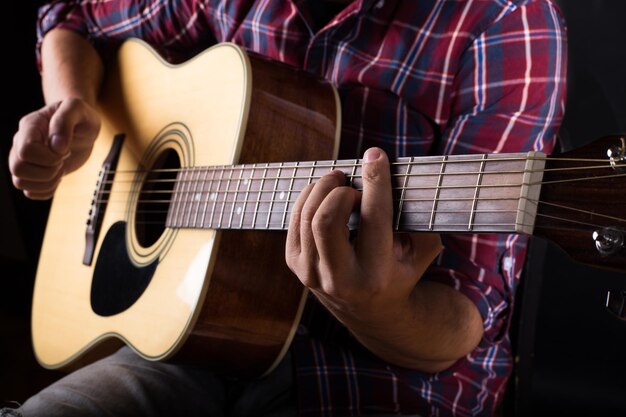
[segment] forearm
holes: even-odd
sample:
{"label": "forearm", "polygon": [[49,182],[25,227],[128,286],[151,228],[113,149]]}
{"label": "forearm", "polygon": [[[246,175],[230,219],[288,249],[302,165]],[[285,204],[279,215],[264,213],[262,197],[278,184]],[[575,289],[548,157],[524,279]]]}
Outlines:
{"label": "forearm", "polygon": [[103,64],[97,52],[89,42],[78,34],[62,29],[54,29],[46,34],[42,47],[42,82],[44,97],[47,104],[69,98],[80,98],[91,105],[95,103],[103,77]]}
{"label": "forearm", "polygon": [[351,331],[356,338],[370,351],[385,361],[404,367],[430,372],[436,372],[447,368],[476,347],[483,335],[483,326],[480,314],[475,306],[468,298],[449,286],[433,282],[421,281],[404,304],[400,303],[387,311],[361,313],[344,311],[329,306],[333,312]]}

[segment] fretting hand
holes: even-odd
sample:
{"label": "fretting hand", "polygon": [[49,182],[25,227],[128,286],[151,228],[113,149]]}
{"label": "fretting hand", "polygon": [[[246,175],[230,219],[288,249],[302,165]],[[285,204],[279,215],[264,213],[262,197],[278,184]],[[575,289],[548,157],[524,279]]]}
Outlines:
{"label": "fretting hand", "polygon": [[[334,171],[304,189],[295,204],[287,239],[286,255],[287,263],[305,286],[311,289],[321,302],[349,327],[355,322],[383,325],[405,311],[415,288],[422,275],[441,248],[439,236],[435,234],[394,234],[392,230],[393,215],[391,182],[388,158],[380,149],[372,148],[366,152],[362,171],[363,181],[363,193],[344,185],[345,181],[344,174],[339,171]],[[360,206],[360,223],[357,237],[351,241],[347,225],[350,214]]]}

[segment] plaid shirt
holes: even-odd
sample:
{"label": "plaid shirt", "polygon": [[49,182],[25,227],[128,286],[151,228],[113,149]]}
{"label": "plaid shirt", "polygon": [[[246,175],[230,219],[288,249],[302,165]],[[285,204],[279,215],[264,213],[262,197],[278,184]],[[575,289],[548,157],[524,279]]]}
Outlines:
{"label": "plaid shirt", "polygon": [[[563,20],[550,0],[356,0],[339,12],[321,13],[324,2],[311,0],[108,0],[80,0],[54,3],[41,9],[39,36],[56,26],[83,33],[107,57],[124,38],[139,37],[151,44],[169,61],[180,62],[216,42],[230,41],[271,58],[297,66],[332,82],[339,89],[343,114],[341,158],[356,157],[372,145],[385,149],[392,157],[437,154],[512,152],[534,150],[551,151],[563,112],[566,41]],[[309,303],[292,347],[298,383],[300,413],[304,416],[341,416],[383,413],[443,416],[490,415],[502,397],[512,364],[508,331],[515,291],[525,259],[526,238],[518,235],[445,235],[445,248],[424,278],[451,285],[474,302],[484,319],[484,335],[478,347],[447,370],[434,374],[401,368],[381,361],[359,345],[341,325],[312,299]]]}

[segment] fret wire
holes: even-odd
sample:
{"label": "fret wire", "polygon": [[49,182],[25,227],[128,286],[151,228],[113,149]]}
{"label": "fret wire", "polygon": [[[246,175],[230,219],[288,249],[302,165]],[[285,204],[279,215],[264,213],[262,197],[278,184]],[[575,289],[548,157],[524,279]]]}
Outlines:
{"label": "fret wire", "polygon": [[349,177],[349,184],[351,188],[354,188],[354,180],[356,177],[356,172],[359,165],[356,164],[358,164],[358,160],[357,159],[353,160],[355,161],[352,168],[351,174]]}
{"label": "fret wire", "polygon": [[261,184],[259,189],[259,193],[257,198],[254,212],[253,216],[252,227],[254,228],[256,225],[256,221],[258,213],[258,208],[260,204],[261,196],[261,190],[263,190],[264,182],[265,182],[265,178],[267,174],[267,168],[268,164],[265,164],[264,170],[263,172],[263,176],[261,180]]}
{"label": "fret wire", "polygon": [[[174,214],[176,209],[175,205],[176,203],[177,193],[177,189],[180,185],[179,183],[175,183],[173,188],[171,197],[169,201],[169,205],[167,218],[166,225],[171,225],[175,223],[173,217]],[[107,200],[109,200],[109,197],[107,197]]]}
{"label": "fret wire", "polygon": [[[250,171],[250,178],[247,179],[248,183],[247,185],[248,185],[243,203],[243,207],[242,214],[240,222],[240,228],[243,228],[243,226],[245,219],[246,210],[252,184],[253,171]],[[256,168],[256,164],[257,163],[253,164],[253,168]]]}
{"label": "fret wire", "polygon": [[211,214],[210,216],[209,225],[212,227],[216,226],[215,225],[213,220],[215,215],[215,210],[217,206],[218,192],[220,191],[219,188],[223,178],[224,172],[222,169],[220,172],[220,177],[216,184],[217,189],[216,192],[211,191],[208,197],[212,202]]}
{"label": "fret wire", "polygon": [[186,218],[189,219],[191,211],[192,211],[193,203],[192,187],[194,186],[196,182],[193,179],[195,172],[195,167],[191,167],[188,172],[189,181],[186,185],[187,189],[185,201],[185,205],[183,208],[183,213],[181,222],[188,227],[190,226],[189,220],[185,220]]}
{"label": "fret wire", "polygon": [[268,217],[266,223],[266,228],[270,227],[269,226],[270,221],[272,212],[272,208],[273,208],[276,195],[276,191],[281,173],[282,162],[281,162],[278,168],[278,173],[277,171],[276,179],[274,182],[274,186],[272,192],[272,194],[270,200],[269,212]]}
{"label": "fret wire", "polygon": [[205,169],[203,173],[204,175],[201,183],[200,184],[200,191],[198,195],[198,200],[196,214],[194,221],[194,225],[198,225],[198,219],[200,214],[202,203],[202,193],[207,180],[208,174],[208,170]]}
{"label": "fret wire", "polygon": [[[397,213],[397,217],[395,226],[395,230],[398,230],[402,214],[404,199],[406,191],[406,187],[412,165],[408,164],[406,173],[405,174],[403,185],[399,202],[399,205]],[[412,162],[414,158],[412,156],[410,160]]]}
{"label": "fret wire", "polygon": [[297,163],[296,161],[294,169],[293,167],[293,173],[289,183],[288,192],[286,197],[284,210],[281,225],[282,223],[282,228],[284,228],[286,223],[287,217],[288,208],[292,193],[293,187],[293,185],[295,180],[294,178],[297,173],[298,165],[298,161]]}
{"label": "fret wire", "polygon": [[182,193],[182,197],[181,202],[182,200],[181,213],[180,211],[181,217],[179,221],[182,225],[189,226],[185,222],[185,217],[187,213],[187,206],[190,200],[187,198],[189,191],[190,186],[191,188],[191,181],[187,179],[192,175],[193,170],[187,170],[185,174],[185,179],[183,184]]}
{"label": "fret wire", "polygon": [[[214,182],[215,176],[215,170],[210,170],[212,171],[211,175],[211,179],[209,183],[208,184],[209,186],[206,195],[204,203],[204,207],[202,219],[201,223],[201,227],[205,228],[204,227],[205,222],[207,215],[207,213],[212,186]],[[208,175],[208,171],[207,169],[207,173]]]}
{"label": "fret wire", "polygon": [[[184,224],[184,220],[185,214],[187,210],[186,208],[189,201],[187,198],[185,198],[181,200],[183,204],[181,208],[182,214],[182,216],[180,220],[179,220],[181,224]],[[182,186],[183,196],[184,194],[188,194],[188,190],[186,190],[186,187],[190,187],[192,182],[186,181],[187,183]],[[190,175],[190,171],[186,171],[185,179]]]}
{"label": "fret wire", "polygon": [[238,194],[240,189],[242,176],[243,174],[243,170],[242,168],[239,172],[239,176],[237,182],[234,198],[232,202],[232,206],[229,218],[228,229],[232,228],[232,222],[234,214],[236,209],[235,208],[237,202]]}
{"label": "fret wire", "polygon": [[[197,178],[194,185],[192,195],[192,201],[190,209],[189,218],[188,222],[191,224],[191,218],[193,214],[193,210],[195,206],[197,210],[198,204],[198,193],[197,195],[198,186],[201,185],[200,180],[200,176],[201,172],[199,168],[197,169],[194,168],[192,175],[192,179],[193,177],[193,173],[198,173]],[[197,220],[197,213],[196,211],[196,217],[195,217]],[[194,226],[195,224],[195,219],[194,221]]]}
{"label": "fret wire", "polygon": [[472,224],[474,217],[474,212],[476,208],[477,203],[477,199],[479,192],[479,187],[481,184],[482,179],[482,175],[487,157],[487,155],[483,154],[477,178],[473,201],[472,204],[472,212],[471,210],[468,226],[468,231],[472,231]]}
{"label": "fret wire", "polygon": [[224,199],[222,202],[221,208],[218,221],[219,221],[220,228],[222,225],[222,220],[224,215],[226,204],[227,199],[228,201],[228,193],[230,189],[230,186],[232,178],[233,170],[229,170],[229,175],[226,184],[225,191],[224,196],[223,194]]}
{"label": "fret wire", "polygon": [[183,224],[184,214],[184,210],[185,202],[187,197],[186,194],[185,189],[188,185],[186,179],[189,175],[189,171],[187,170],[183,172],[181,184],[179,191],[178,208],[176,216],[176,222],[181,225]]}
{"label": "fret wire", "polygon": [[316,162],[315,160],[311,166],[311,172],[309,176],[307,185],[310,185],[312,182],[312,178],[313,178],[316,167]]}
{"label": "fret wire", "polygon": [[442,183],[442,177],[446,167],[448,158],[447,155],[444,155],[441,162],[437,185],[435,189],[435,197],[433,200],[433,204],[431,210],[431,214],[429,222],[429,230],[432,230],[434,222],[436,208],[439,201],[439,197]]}

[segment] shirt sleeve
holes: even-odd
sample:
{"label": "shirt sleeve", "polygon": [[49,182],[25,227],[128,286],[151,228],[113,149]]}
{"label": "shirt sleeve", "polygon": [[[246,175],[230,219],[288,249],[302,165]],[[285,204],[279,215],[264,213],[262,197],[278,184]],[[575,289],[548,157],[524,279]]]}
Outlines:
{"label": "shirt sleeve", "polygon": [[122,41],[131,37],[139,38],[150,44],[167,60],[174,63],[183,61],[215,42],[214,20],[210,3],[193,0],[68,0],[62,1],[56,0],[40,8],[37,29],[38,38],[36,50],[38,66],[41,70],[41,46],[44,35],[55,27],[73,31],[83,36],[91,42],[105,60],[114,52]]}
{"label": "shirt sleeve", "polygon": [[[521,152],[536,150],[551,153],[564,110],[566,67],[566,30],[560,13],[551,2],[540,0],[529,0],[503,14],[476,38],[464,54],[455,82],[453,105],[450,122],[435,150],[439,154]],[[443,236],[445,248],[425,278],[453,286],[474,302],[482,316],[485,330],[483,341],[491,343],[498,340],[506,333],[516,286],[520,278],[525,258],[527,237],[519,235],[471,234]]]}

